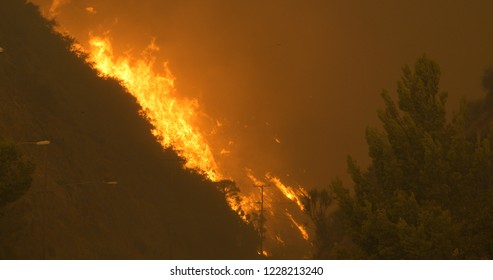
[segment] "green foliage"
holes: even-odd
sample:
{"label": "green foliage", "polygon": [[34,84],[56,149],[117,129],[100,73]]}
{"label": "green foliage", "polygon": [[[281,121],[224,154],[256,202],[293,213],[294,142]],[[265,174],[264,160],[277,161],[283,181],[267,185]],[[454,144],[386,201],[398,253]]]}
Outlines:
{"label": "green foliage", "polygon": [[20,152],[13,144],[0,140],[0,208],[18,199],[30,188],[32,180],[32,174],[34,170],[33,164],[24,160]]}
{"label": "green foliage", "polygon": [[[403,68],[403,76],[397,87],[398,106],[385,90],[382,94],[385,104],[385,110],[377,112],[383,125],[383,130],[368,128],[366,134],[371,163],[366,171],[361,171],[352,158],[348,159],[348,169],[354,183],[354,196],[337,180],[331,186],[344,219],[345,227],[354,247],[347,247],[343,256],[347,258],[404,259],[493,258],[493,210],[492,203],[493,195],[492,142],[493,130],[488,134],[471,138],[465,134],[467,114],[466,106],[462,106],[460,111],[448,122],[445,113],[446,94],[439,92],[440,69],[436,63],[423,56],[417,60],[413,71],[407,66]],[[319,238],[334,242],[322,232],[318,232]],[[317,229],[321,223],[314,219]]]}

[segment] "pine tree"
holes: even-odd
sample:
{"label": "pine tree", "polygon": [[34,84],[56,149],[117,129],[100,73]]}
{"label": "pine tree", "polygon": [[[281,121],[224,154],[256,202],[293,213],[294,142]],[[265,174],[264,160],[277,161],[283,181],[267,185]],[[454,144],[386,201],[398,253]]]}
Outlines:
{"label": "pine tree", "polygon": [[[447,122],[445,107],[447,94],[439,91],[440,70],[437,63],[423,56],[417,60],[413,70],[406,65],[403,69],[403,76],[397,87],[398,105],[393,101],[388,92],[383,91],[382,95],[386,108],[378,113],[383,129],[367,128],[366,135],[371,163],[367,170],[362,170],[353,159],[348,158],[348,167],[354,186],[351,192],[337,180],[330,185],[343,216],[348,235],[355,247],[345,247],[345,257],[380,259],[414,259],[493,258],[493,206],[492,132],[485,135],[466,135],[467,109],[464,102],[458,113]],[[320,235],[319,239],[328,239]]]}

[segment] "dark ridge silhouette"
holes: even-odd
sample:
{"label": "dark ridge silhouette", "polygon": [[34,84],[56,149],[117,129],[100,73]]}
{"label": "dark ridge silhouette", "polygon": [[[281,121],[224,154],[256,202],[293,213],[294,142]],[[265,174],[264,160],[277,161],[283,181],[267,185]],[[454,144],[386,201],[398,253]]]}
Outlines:
{"label": "dark ridge silhouette", "polygon": [[[0,54],[0,135],[19,144],[23,152],[36,166],[33,186],[22,198],[0,210],[0,258],[9,259],[239,259],[256,257],[256,236],[252,228],[244,224],[226,204],[223,194],[216,189],[214,184],[196,173],[181,169],[182,160],[172,150],[163,150],[150,133],[151,127],[139,113],[139,105],[115,80],[101,78],[80,58],[68,50],[73,40],[53,32],[54,23],[48,21],[40,15],[37,7],[22,0],[1,0],[0,5],[0,46],[5,51]],[[51,141],[51,145],[41,146],[22,143],[46,139]],[[117,185],[106,184],[102,181],[118,181]]]}

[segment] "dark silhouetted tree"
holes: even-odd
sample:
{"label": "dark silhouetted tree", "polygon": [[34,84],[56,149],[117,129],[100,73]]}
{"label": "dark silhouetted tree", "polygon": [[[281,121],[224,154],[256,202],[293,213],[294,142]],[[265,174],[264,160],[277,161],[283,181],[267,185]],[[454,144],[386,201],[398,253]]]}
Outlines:
{"label": "dark silhouetted tree", "polygon": [[313,241],[315,245],[314,258],[321,259],[333,259],[338,257],[339,244],[343,239],[343,233],[340,212],[336,212],[335,204],[331,190],[325,189],[323,190],[311,190],[303,198],[303,202],[305,211],[310,217],[315,227],[315,238]]}
{"label": "dark silhouetted tree", "polygon": [[493,97],[493,66],[492,66],[485,70],[482,82],[484,88],[487,92],[489,96],[489,97]]}
{"label": "dark silhouetted tree", "polygon": [[[354,185],[353,192],[343,186],[339,180],[332,182],[331,188],[344,219],[347,236],[351,239],[353,247],[349,246],[345,248],[344,258],[395,259],[412,259],[493,258],[493,252],[493,175],[493,130],[481,136],[470,137],[465,133],[466,105],[462,105],[460,111],[447,121],[445,109],[446,94],[439,92],[440,68],[434,61],[422,56],[417,61],[413,70],[406,65],[403,69],[403,76],[397,87],[398,105],[385,90],[382,94],[385,104],[385,109],[377,113],[383,125],[383,130],[368,128],[366,134],[371,163],[367,170],[362,170],[353,159],[348,158],[348,169]],[[317,228],[318,239],[334,242],[326,233],[333,229],[321,227],[324,223],[313,219]],[[316,198],[322,194],[318,191],[307,198],[316,204]]]}
{"label": "dark silhouetted tree", "polygon": [[34,168],[33,164],[23,159],[19,150],[11,143],[1,140],[0,141],[0,208],[18,199],[30,188],[32,181],[32,176]]}

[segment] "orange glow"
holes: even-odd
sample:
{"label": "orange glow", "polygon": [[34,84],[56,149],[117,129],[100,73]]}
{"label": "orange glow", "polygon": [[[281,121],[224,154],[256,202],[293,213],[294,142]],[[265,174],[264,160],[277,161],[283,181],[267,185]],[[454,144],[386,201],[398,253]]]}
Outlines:
{"label": "orange glow", "polygon": [[256,178],[253,174],[252,170],[247,168],[246,170],[248,178],[253,182],[255,186],[259,187],[261,186],[265,186],[265,183]]}
{"label": "orange glow", "polygon": [[[247,177],[252,181],[254,187],[258,189],[251,192],[249,196],[244,196],[243,198],[242,205],[243,209],[250,213],[256,212],[260,212],[260,193],[258,190],[259,187],[263,186],[265,187],[265,183],[258,179],[253,175],[253,171],[247,168],[245,169]],[[268,211],[272,212],[272,200],[269,194],[267,193],[264,187],[264,211]]]}
{"label": "orange glow", "polygon": [[[152,134],[157,138],[159,143],[165,148],[173,147],[181,157],[185,159],[185,168],[193,169],[215,182],[225,179],[219,172],[214,156],[206,140],[192,124],[199,106],[197,100],[178,100],[175,96],[174,78],[166,64],[164,64],[164,74],[156,73],[153,69],[156,60],[148,55],[159,49],[153,42],[148,46],[143,59],[132,59],[128,57],[115,57],[113,53],[110,38],[96,37],[91,37],[90,42],[89,60],[99,72],[101,76],[114,78],[120,80],[122,84],[137,100],[142,108],[141,112],[153,126]],[[240,202],[233,197],[227,197],[227,202],[234,211],[240,214],[242,209],[245,213],[239,216],[247,222],[246,214],[257,211],[256,196],[247,197],[239,192]],[[73,51],[81,53],[81,45],[73,45]],[[230,154],[229,150],[223,149],[220,154]]]}
{"label": "orange glow", "polygon": [[285,241],[278,235],[276,235],[275,238],[277,242],[283,245],[285,245]]}
{"label": "orange glow", "polygon": [[[157,73],[153,70],[155,59],[146,54],[143,59],[132,59],[128,57],[114,57],[110,40],[102,37],[91,37],[90,42],[90,61],[94,63],[94,67],[98,70],[101,76],[110,77],[118,79],[138,101],[142,108],[142,112],[153,126],[152,133],[164,148],[172,147],[186,160],[185,167],[199,171],[212,181],[218,181],[223,178],[218,172],[218,167],[215,161],[210,148],[203,137],[191,124],[199,104],[194,100],[179,100],[175,97],[174,78],[165,63],[164,66],[164,74]],[[151,53],[160,49],[152,42],[147,49],[147,53]]]}
{"label": "orange glow", "polygon": [[92,14],[96,14],[97,12],[95,8],[90,6],[88,7],[85,8],[85,9],[88,13]]}
{"label": "orange glow", "polygon": [[303,225],[298,223],[289,212],[286,212],[286,214],[293,224],[297,227],[301,234],[303,238],[303,239],[308,241],[309,237],[308,231],[307,230]]}
{"label": "orange glow", "polygon": [[48,12],[48,16],[52,18],[56,17],[58,14],[61,7],[69,2],[69,0],[53,0],[49,8]]}
{"label": "orange glow", "polygon": [[270,253],[266,250],[261,251],[263,252],[257,251],[258,256],[259,255],[261,255],[265,257],[269,257],[270,255]]}
{"label": "orange glow", "polygon": [[278,177],[274,177],[269,173],[267,173],[265,177],[271,182],[283,193],[285,197],[295,202],[302,211],[304,210],[304,207],[300,197],[306,191],[302,188],[298,188],[300,189],[296,190],[288,186],[285,186]]}
{"label": "orange glow", "polygon": [[[198,101],[178,99],[175,94],[174,78],[165,62],[162,73],[155,72],[155,59],[152,54],[160,49],[152,42],[143,53],[141,58],[132,58],[127,55],[118,57],[114,55],[109,38],[103,37],[91,36],[88,60],[98,72],[100,76],[115,78],[135,97],[142,108],[140,113],[145,116],[153,127],[152,133],[163,147],[167,148],[171,147],[185,160],[184,167],[195,170],[211,180],[217,182],[227,178],[221,174],[213,153],[205,138],[193,124],[196,123],[196,116],[200,115]],[[300,210],[304,210],[299,196],[305,191],[301,188],[295,189],[284,185],[279,178],[267,173],[264,177],[264,181],[255,177],[252,169],[245,169],[245,176],[251,180],[255,187],[265,186],[264,193],[264,214],[275,217],[274,205],[275,189],[279,189],[284,196],[297,204]],[[254,188],[247,185],[243,187],[247,192],[237,193],[238,197],[232,196],[226,198],[229,205],[245,222],[253,222],[248,219],[248,214],[259,213],[260,209],[260,192]],[[304,240],[308,239],[307,231],[301,224],[296,222],[292,215],[287,213],[289,219],[300,231]],[[278,244],[285,244],[283,239],[267,229],[267,236]],[[79,54],[86,51],[79,45],[74,43],[71,50]],[[217,156],[231,155],[231,150],[224,148],[218,150]],[[264,250],[260,255],[269,257],[270,253]],[[216,122],[218,130],[222,125],[220,122]],[[281,143],[276,137],[275,142]],[[272,183],[276,188],[272,188]],[[233,144],[230,140],[229,145]]]}

